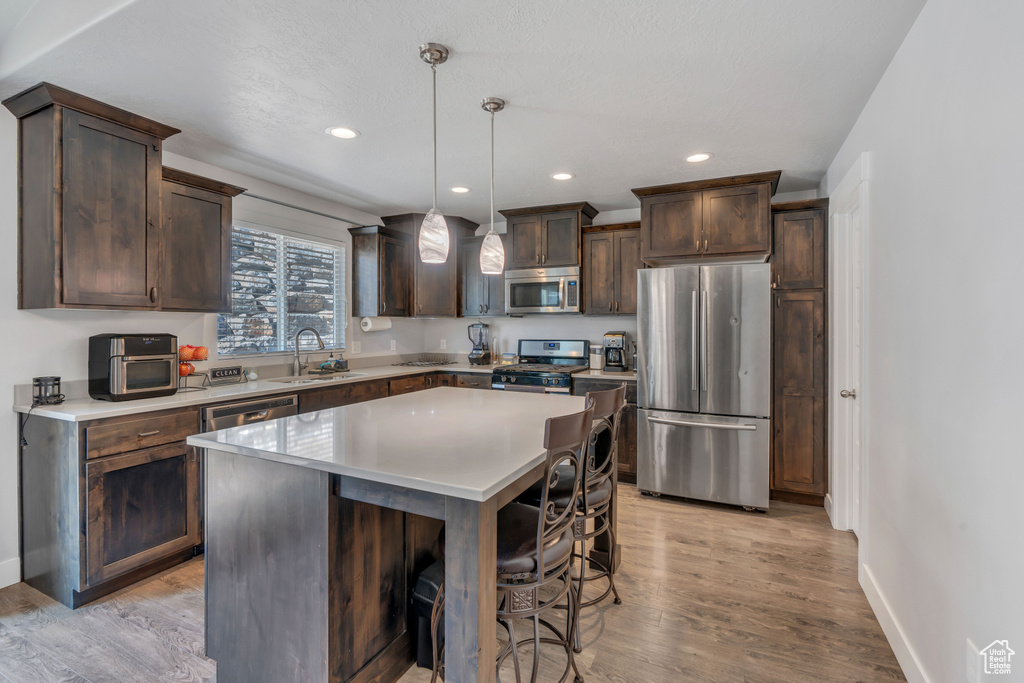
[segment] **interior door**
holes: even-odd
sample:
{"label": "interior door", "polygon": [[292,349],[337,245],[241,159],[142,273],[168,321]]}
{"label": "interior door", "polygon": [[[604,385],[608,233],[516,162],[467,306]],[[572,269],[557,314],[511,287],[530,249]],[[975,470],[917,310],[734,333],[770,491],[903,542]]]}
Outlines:
{"label": "interior door", "polygon": [[771,325],[770,266],[766,264],[700,266],[701,351],[700,410],[704,414],[766,417],[770,415],[771,393]]}
{"label": "interior door", "polygon": [[638,274],[638,400],[641,407],[688,412],[698,412],[700,404],[698,374],[699,295],[701,270],[698,265],[640,270]]}

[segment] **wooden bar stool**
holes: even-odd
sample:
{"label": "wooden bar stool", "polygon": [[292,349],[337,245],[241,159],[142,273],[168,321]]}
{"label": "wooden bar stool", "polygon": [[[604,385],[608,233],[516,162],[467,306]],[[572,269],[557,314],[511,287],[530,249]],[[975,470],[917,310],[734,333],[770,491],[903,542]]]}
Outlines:
{"label": "wooden bar stool", "polygon": [[[593,425],[594,413],[588,402],[588,408],[583,412],[546,420],[544,443],[547,453],[537,506],[512,501],[497,512],[497,621],[508,631],[509,641],[498,654],[496,664],[498,671],[508,658],[512,658],[517,683],[522,681],[519,657],[519,648],[533,643],[533,661],[530,682],[537,683],[541,644],[555,644],[565,649],[567,664],[558,682],[563,683],[572,674],[576,683],[583,683],[583,678],[576,666],[571,639],[578,611],[575,602],[578,591],[573,584],[570,568],[574,545],[575,500],[581,496],[583,463]],[[434,658],[432,681],[443,675],[443,648],[438,648],[439,629],[443,622],[444,585],[434,603],[431,623]],[[559,606],[563,599],[567,600],[565,630],[561,630],[541,615]],[[533,619],[533,637],[521,640],[515,636],[514,621],[525,618]],[[567,493],[569,504],[558,505],[553,498],[564,500]],[[541,626],[553,635],[542,638]],[[443,529],[440,544],[443,549]]]}

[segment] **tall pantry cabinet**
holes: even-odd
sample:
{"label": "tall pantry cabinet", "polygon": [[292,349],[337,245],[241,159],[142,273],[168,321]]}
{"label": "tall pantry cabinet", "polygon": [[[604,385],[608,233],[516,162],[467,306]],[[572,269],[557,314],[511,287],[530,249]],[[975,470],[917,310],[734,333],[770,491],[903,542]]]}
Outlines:
{"label": "tall pantry cabinet", "polygon": [[777,204],[772,206],[773,251],[771,256],[773,299],[773,401],[772,413],[773,435],[772,498],[821,505],[828,488],[827,424],[828,352],[827,325],[827,223],[828,199]]}

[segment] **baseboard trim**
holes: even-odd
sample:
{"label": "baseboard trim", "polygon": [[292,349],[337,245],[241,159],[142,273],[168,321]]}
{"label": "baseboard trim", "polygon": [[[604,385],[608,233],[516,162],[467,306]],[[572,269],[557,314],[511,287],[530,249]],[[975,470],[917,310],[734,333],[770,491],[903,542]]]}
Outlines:
{"label": "baseboard trim", "polygon": [[861,563],[859,574],[859,582],[906,678],[909,683],[932,683],[916,654],[906,638],[897,618],[877,583],[869,566]]}
{"label": "baseboard trim", "polygon": [[20,558],[16,557],[0,562],[0,589],[21,582],[21,569]]}

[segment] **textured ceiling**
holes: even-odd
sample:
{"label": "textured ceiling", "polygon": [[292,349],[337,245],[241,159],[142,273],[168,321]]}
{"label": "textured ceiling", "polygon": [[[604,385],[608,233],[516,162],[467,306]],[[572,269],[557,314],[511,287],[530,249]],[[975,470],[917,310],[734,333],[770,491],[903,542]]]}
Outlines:
{"label": "textured ceiling", "polygon": [[[417,57],[420,42],[439,41],[453,49],[451,59],[439,68],[439,207],[482,223],[488,216],[488,116],[479,107],[480,98],[499,95],[510,103],[496,118],[496,208],[586,200],[602,211],[637,207],[631,187],[782,168],[781,192],[815,188],[923,5],[924,0],[585,0],[556,2],[537,0],[414,2],[395,0],[174,0],[136,0],[0,81],[0,96],[6,97],[43,79],[183,129],[166,143],[166,150],[273,181],[378,215],[430,208],[430,68]],[[328,137],[323,129],[336,125],[354,127],[362,136],[348,142]],[[712,161],[687,165],[683,158],[696,151],[714,152]],[[548,176],[562,169],[577,174],[573,181],[557,183]],[[473,192],[454,196],[448,187],[466,184]]]}

